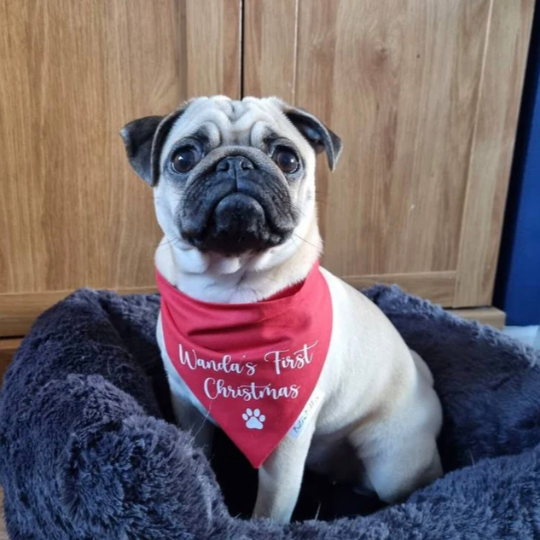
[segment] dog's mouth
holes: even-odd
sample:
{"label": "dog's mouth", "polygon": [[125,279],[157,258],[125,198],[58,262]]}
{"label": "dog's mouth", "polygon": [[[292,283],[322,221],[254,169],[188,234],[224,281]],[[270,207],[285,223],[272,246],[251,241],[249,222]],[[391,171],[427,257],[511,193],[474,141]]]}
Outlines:
{"label": "dog's mouth", "polygon": [[204,178],[198,178],[186,186],[178,220],[180,233],[184,239],[199,250],[218,253],[227,256],[236,256],[251,251],[260,252],[284,243],[291,235],[296,223],[296,216],[288,190],[280,180],[262,170],[249,170],[238,175],[225,175],[215,171]]}

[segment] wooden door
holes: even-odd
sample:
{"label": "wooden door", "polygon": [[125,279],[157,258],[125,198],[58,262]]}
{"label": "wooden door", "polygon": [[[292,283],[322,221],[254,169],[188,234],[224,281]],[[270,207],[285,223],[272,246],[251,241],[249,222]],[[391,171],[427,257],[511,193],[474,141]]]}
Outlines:
{"label": "wooden door", "polygon": [[525,65],[535,0],[245,0],[243,93],[247,95],[278,95],[317,114],[344,140],[344,152],[336,173],[329,175],[322,159],[319,163],[318,188],[320,223],[325,239],[324,265],[357,287],[377,282],[399,283],[405,289],[451,307],[490,305]]}
{"label": "wooden door", "polygon": [[124,124],[139,116],[171,112],[183,99],[202,94],[224,93],[237,98],[240,94],[240,0],[28,0],[22,1],[0,0],[0,151],[3,157],[0,175],[0,336],[25,334],[30,322],[44,309],[77,287],[111,288],[136,292],[154,289],[153,252],[159,239],[150,190],[129,168],[118,132]]}

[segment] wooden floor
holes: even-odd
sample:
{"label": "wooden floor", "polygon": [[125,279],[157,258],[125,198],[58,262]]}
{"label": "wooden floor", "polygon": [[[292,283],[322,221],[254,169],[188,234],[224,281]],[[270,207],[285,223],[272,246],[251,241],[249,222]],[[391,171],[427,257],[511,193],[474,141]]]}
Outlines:
{"label": "wooden floor", "polygon": [[0,540],[9,540],[9,537],[6,528],[4,519],[3,502],[3,492],[0,488]]}

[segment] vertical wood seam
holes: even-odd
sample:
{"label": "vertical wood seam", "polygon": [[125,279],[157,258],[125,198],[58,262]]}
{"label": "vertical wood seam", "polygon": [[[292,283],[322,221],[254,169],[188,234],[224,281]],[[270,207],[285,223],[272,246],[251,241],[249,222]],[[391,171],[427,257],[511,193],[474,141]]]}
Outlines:
{"label": "vertical wood seam", "polygon": [[293,76],[291,94],[291,98],[292,105],[296,105],[296,87],[297,79],[298,57],[298,43],[299,21],[299,0],[295,0],[295,24],[294,35],[293,58]]}
{"label": "vertical wood seam", "polygon": [[245,11],[247,2],[244,0],[238,0],[239,8],[239,51],[238,55],[239,77],[239,99],[243,99],[244,95],[245,59],[245,34],[246,30],[245,21]]}
{"label": "vertical wood seam", "polygon": [[466,220],[466,211],[470,197],[471,190],[470,186],[471,180],[471,173],[477,139],[478,124],[480,113],[482,94],[483,96],[484,83],[488,52],[491,35],[491,27],[492,21],[494,0],[490,0],[486,27],[486,31],[480,76],[478,86],[477,99],[475,111],[475,116],[467,173],[467,178],[465,195],[462,208],[463,208],[462,219],[458,244],[459,248],[456,269],[457,273],[457,277],[455,285],[453,306],[456,307],[459,290],[462,277],[461,272],[461,268],[463,256],[463,241],[465,233]]}
{"label": "vertical wood seam", "polygon": [[[175,4],[177,8],[177,15],[179,23],[179,33],[177,45],[179,47],[178,64],[179,74],[185,69],[187,71],[188,66],[187,33],[187,23],[186,18],[187,8],[185,0]],[[187,96],[188,88],[188,76],[181,77],[179,88],[180,95],[178,100],[181,101],[181,95],[185,99],[192,96]]]}

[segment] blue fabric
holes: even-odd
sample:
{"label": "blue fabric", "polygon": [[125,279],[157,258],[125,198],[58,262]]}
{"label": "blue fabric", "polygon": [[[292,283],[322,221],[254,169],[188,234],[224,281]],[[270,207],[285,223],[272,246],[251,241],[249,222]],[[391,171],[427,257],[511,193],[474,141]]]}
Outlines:
{"label": "blue fabric", "polygon": [[524,93],[509,194],[495,298],[496,304],[506,312],[508,325],[540,325],[540,9],[536,9]]}
{"label": "blue fabric", "polygon": [[[402,293],[399,289],[379,286],[367,293],[387,314],[411,346],[423,356],[432,369],[446,418],[439,444],[446,475],[432,485],[413,494],[404,504],[384,508],[370,515],[326,521],[314,520],[283,526],[264,520],[252,521],[231,516],[209,462],[193,447],[189,436],[172,425],[166,381],[154,337],[158,300],[155,296],[120,297],[112,293],[80,290],[42,315],[30,331],[6,374],[0,396],[0,480],[5,491],[5,515],[12,540],[115,539],[181,540],[389,539],[540,539],[540,385],[539,354],[492,329],[455,318],[427,302]],[[212,463],[216,471],[225,461],[227,472],[222,483],[223,491],[243,495],[249,505],[253,504],[253,493],[244,492],[244,475],[233,454],[218,452]],[[344,514],[337,508],[355,501],[352,490],[337,493],[328,483],[319,493],[332,492],[337,503],[328,516]],[[304,489],[303,499],[319,498],[314,482],[307,477],[308,490]],[[360,504],[353,513],[366,513]]]}

